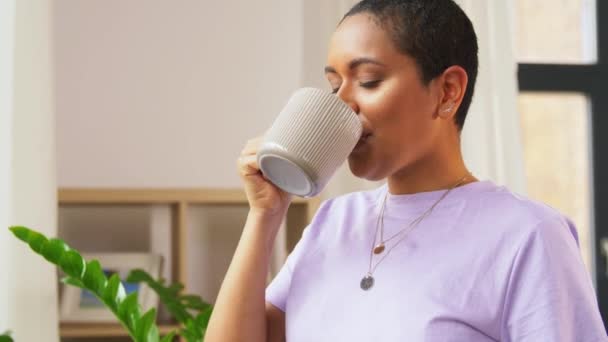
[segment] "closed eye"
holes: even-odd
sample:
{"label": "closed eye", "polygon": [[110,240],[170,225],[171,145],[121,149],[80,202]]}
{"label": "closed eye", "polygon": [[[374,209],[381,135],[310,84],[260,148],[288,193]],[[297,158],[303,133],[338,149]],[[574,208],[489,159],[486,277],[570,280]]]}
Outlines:
{"label": "closed eye", "polygon": [[[382,80],[373,80],[375,81],[362,82],[361,81],[360,86],[367,89],[372,89],[378,86]],[[332,94],[336,94],[339,90],[340,89],[339,87],[337,88],[332,89]]]}
{"label": "closed eye", "polygon": [[364,88],[371,89],[376,87],[380,84],[381,80],[374,80],[376,81],[362,82],[361,81],[360,86]]}

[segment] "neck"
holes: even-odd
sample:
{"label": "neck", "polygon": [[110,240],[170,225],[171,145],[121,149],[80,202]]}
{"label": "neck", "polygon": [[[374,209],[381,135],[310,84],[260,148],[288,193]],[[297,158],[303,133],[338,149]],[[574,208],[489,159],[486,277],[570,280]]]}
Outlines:
{"label": "neck", "polygon": [[463,160],[459,145],[454,149],[440,149],[415,162],[400,170],[388,177],[388,189],[391,194],[409,194],[447,189],[456,185],[460,182],[460,186],[477,181],[477,180],[468,170]]}

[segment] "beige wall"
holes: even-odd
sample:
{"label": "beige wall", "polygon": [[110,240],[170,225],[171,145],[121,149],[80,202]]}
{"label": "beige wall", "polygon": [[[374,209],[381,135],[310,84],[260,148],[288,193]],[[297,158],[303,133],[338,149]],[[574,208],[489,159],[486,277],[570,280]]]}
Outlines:
{"label": "beige wall", "polygon": [[231,187],[240,186],[235,167],[236,158],[247,139],[264,132],[283,105],[290,93],[300,85],[302,57],[302,19],[300,2],[276,0],[262,3],[249,1],[208,2],[204,1],[66,1],[54,1],[54,25],[58,154],[58,186],[141,187]]}
{"label": "beige wall", "polygon": [[[127,2],[116,1],[74,2],[54,1],[54,26],[58,152],[58,184],[62,187],[240,187],[234,163],[246,140],[262,133],[267,129],[293,91],[303,85],[329,89],[323,73],[329,38],[338,21],[355,0],[296,0],[259,3],[246,1],[217,2],[210,5],[200,1],[165,2],[140,0]],[[376,185],[354,178],[344,166],[337,173],[323,196],[327,197]]]}
{"label": "beige wall", "polygon": [[[304,84],[326,87],[323,72],[328,34],[336,23],[335,6],[324,0],[271,1],[263,4],[247,1],[206,3],[199,1],[166,2],[137,0],[125,3],[117,1],[74,2],[54,1],[55,82],[57,118],[58,182],[60,187],[240,187],[235,161],[246,140],[265,131],[293,91]],[[107,208],[97,212],[92,209],[62,208],[59,216],[60,236],[82,251],[120,251],[127,245],[168,256],[168,209],[159,206],[130,212]],[[188,289],[213,302],[240,235],[246,208],[198,208],[189,217],[189,255],[192,267],[188,269]],[[284,253],[279,245],[274,249],[278,259],[284,258]],[[170,260],[165,260],[165,278],[170,271]]]}

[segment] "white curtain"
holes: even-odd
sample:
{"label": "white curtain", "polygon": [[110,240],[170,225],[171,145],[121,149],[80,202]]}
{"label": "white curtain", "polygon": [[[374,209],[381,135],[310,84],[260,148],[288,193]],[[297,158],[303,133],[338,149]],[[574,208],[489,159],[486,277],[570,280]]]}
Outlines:
{"label": "white curtain", "polygon": [[14,29],[14,1],[8,1],[0,0],[0,76],[0,123],[0,229],[3,233],[0,233],[0,334],[8,329],[10,315],[8,303],[10,296],[8,289],[8,278],[12,271],[12,264],[10,254],[9,234],[5,230],[9,223],[10,170],[11,148],[11,140],[12,94],[13,73]]}
{"label": "white curtain", "polygon": [[56,236],[56,177],[53,104],[52,97],[50,2],[31,0],[0,0],[0,130],[0,220],[0,259],[2,270],[0,274],[0,331],[11,329],[16,341],[58,341],[57,296],[57,282],[55,268],[42,258],[31,251],[28,246],[14,238],[6,227],[10,225],[25,225],[40,231],[49,236]]}
{"label": "white curtain", "polygon": [[[513,3],[509,1],[491,0],[487,1],[471,0],[456,0],[473,22],[478,37],[479,49],[479,71],[474,98],[467,119],[463,133],[462,144],[464,158],[469,169],[481,180],[489,179],[499,184],[508,186],[511,190],[521,193],[525,193],[525,179],[519,117],[517,111],[517,97],[516,62],[513,54],[512,33]],[[316,39],[304,39],[304,62],[302,78],[302,84],[327,88],[326,82],[319,74],[323,67],[327,50],[326,44],[337,22],[348,9],[358,1],[351,0],[337,0],[333,2],[317,2],[305,1],[305,6],[318,6],[317,14],[310,9],[304,13],[314,13],[318,18],[304,18],[304,34],[312,32],[316,35]],[[358,179],[351,175],[347,167],[343,166],[336,174],[322,195],[327,198],[353,191],[373,188],[379,184]],[[319,27],[324,27],[326,32],[319,32]],[[322,20],[318,19],[320,13]]]}
{"label": "white curtain", "polygon": [[517,67],[513,50],[513,32],[512,27],[514,10],[512,1],[491,0],[487,1],[469,0],[460,0],[459,3],[473,22],[478,37],[479,49],[479,71],[474,98],[463,133],[462,147],[465,160],[470,169],[481,179],[490,179],[499,184],[505,185],[512,190],[524,194],[526,188],[520,123],[517,107]]}

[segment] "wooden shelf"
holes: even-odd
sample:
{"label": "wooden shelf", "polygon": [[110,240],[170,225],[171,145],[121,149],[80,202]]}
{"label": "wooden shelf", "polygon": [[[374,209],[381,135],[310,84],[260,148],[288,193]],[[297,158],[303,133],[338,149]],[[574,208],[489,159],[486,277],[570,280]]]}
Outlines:
{"label": "wooden shelf", "polygon": [[[87,206],[107,206],[166,205],[170,208],[171,230],[171,255],[172,264],[171,281],[183,283],[187,292],[189,288],[188,269],[188,256],[189,226],[188,213],[196,206],[247,206],[248,202],[243,189],[210,189],[194,188],[176,189],[122,188],[118,189],[106,188],[60,188],[58,192],[58,207]],[[295,198],[286,216],[286,233],[284,237],[286,246],[289,252],[293,248],[300,237],[305,226],[309,223],[320,204],[320,198],[305,199],[301,198]],[[61,323],[60,328],[60,334],[62,338],[111,337],[124,337],[128,335],[125,329],[119,324],[85,323]],[[160,333],[165,334],[178,327],[170,324],[160,326]]]}
{"label": "wooden shelf", "polygon": [[[249,205],[244,190],[238,189],[189,188],[65,188],[59,188],[58,193],[58,205],[142,205],[163,204],[171,206],[174,214],[175,248],[180,251],[187,240],[186,227],[186,213],[189,207],[196,205]],[[288,216],[294,218],[293,212],[304,213],[296,218],[302,222],[310,223],[321,203],[320,197],[306,198],[294,197]],[[300,237],[302,227],[295,231],[291,228],[288,237],[288,248],[292,248]],[[175,264],[178,276],[174,280],[187,284],[182,268]],[[182,258],[177,264],[184,265],[185,252],[176,258]]]}
{"label": "wooden shelf", "polygon": [[[124,327],[119,324],[107,323],[60,323],[60,336],[63,338],[72,338],[95,337],[126,337],[128,334]],[[159,328],[161,335],[163,335],[173,330],[175,330],[180,326],[176,325],[167,324],[165,325],[160,325]]]}
{"label": "wooden shelf", "polygon": [[[58,199],[61,204],[152,204],[187,202],[191,204],[211,204],[215,205],[230,204],[248,204],[244,191],[239,189],[132,189],[122,188],[118,189],[106,188],[63,188],[58,190]],[[315,199],[294,198],[293,204],[305,204],[309,203]]]}

